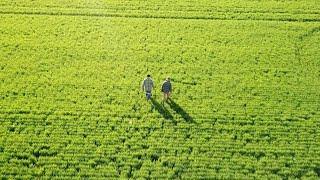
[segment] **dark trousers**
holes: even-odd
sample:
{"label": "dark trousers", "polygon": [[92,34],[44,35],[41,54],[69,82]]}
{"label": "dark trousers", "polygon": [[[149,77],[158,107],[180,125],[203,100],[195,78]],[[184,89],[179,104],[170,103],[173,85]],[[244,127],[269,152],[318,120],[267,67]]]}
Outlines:
{"label": "dark trousers", "polygon": [[146,96],[147,100],[150,100],[152,95],[151,91],[146,91]]}

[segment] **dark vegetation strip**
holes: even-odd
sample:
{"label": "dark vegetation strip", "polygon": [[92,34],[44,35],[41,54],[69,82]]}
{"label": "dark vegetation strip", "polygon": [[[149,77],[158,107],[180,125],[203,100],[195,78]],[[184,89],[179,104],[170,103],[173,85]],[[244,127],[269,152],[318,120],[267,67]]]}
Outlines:
{"label": "dark vegetation strip", "polygon": [[[36,8],[57,9],[70,9],[77,10],[81,9],[81,11],[87,10],[106,11],[106,10],[111,11],[151,11],[158,12],[164,10],[169,13],[176,12],[182,13],[189,12],[215,13],[241,13],[246,14],[244,13],[255,14],[288,14],[303,15],[301,14],[310,15],[320,15],[320,11],[317,9],[297,9],[293,10],[283,9],[271,8],[267,9],[263,8],[263,9],[259,8],[237,7],[226,7],[228,8],[223,7],[200,5],[202,6],[184,5],[180,5],[173,9],[171,5],[164,5],[158,4],[154,6],[143,6],[143,7],[130,4],[122,5],[118,4],[113,6],[101,7],[75,6],[71,6],[69,7],[54,5],[39,6]],[[12,6],[4,4],[0,4],[0,5],[7,9],[19,8],[28,9],[34,9],[34,6],[26,5],[16,5]]]}
{"label": "dark vegetation strip", "polygon": [[[103,118],[106,117],[110,118],[114,117],[121,118],[134,118],[139,119],[143,116],[141,114],[126,110],[122,110],[110,113],[110,111],[104,109],[98,110],[85,109],[73,108],[66,106],[61,109],[53,111],[33,111],[26,109],[25,110],[19,109],[5,109],[0,112],[0,122],[4,122],[8,119],[14,119],[18,117],[10,117],[11,115],[15,116],[34,115],[38,115],[40,119],[46,118],[51,115],[73,117],[86,116]],[[213,110],[209,112],[190,111],[183,114],[184,117],[189,116],[190,120],[192,116],[185,114],[188,113],[192,114],[193,118],[198,120],[201,119],[227,118],[235,119],[233,117],[242,118],[268,118],[272,117],[274,118],[281,119],[286,118],[290,120],[309,120],[313,118],[319,118],[320,116],[317,112],[311,112],[307,114],[299,114],[295,112],[289,112],[285,110],[281,112],[276,112],[271,108],[260,108],[265,110],[262,114],[260,111],[258,115],[257,112],[253,112],[252,110],[256,110],[256,108],[243,108],[243,112],[238,113],[225,111],[219,112],[221,110]],[[175,111],[176,109],[172,109]],[[273,120],[269,121],[272,122]]]}
{"label": "dark vegetation strip", "polygon": [[[283,17],[279,17],[281,18],[273,17],[255,17],[253,16],[239,17],[239,14],[241,15],[241,13],[238,14],[223,14],[212,16],[208,15],[208,16],[181,16],[159,15],[152,15],[140,14],[142,15],[136,14],[131,14],[109,13],[90,13],[68,12],[47,12],[33,11],[35,12],[28,11],[30,12],[24,11],[0,11],[0,14],[13,15],[31,15],[54,16],[72,16],[95,17],[109,17],[130,18],[153,19],[165,19],[188,20],[237,20],[242,21],[240,20],[247,21],[245,20],[266,21],[272,21],[295,22],[320,22],[320,18],[305,18]],[[231,17],[226,17],[229,16]]]}
{"label": "dark vegetation strip", "polygon": [[[303,96],[297,95],[296,94],[293,98],[292,95],[281,95],[275,96],[274,94],[272,95],[266,95],[262,94],[260,95],[236,96],[230,95],[225,97],[221,97],[209,98],[212,100],[223,102],[228,102],[230,103],[236,100],[247,101],[260,100],[262,99],[268,101],[268,103],[290,102],[291,104],[290,106],[294,107],[300,105],[301,103],[304,104],[314,105],[318,104],[319,100],[319,96],[313,96],[313,98],[306,99],[302,100],[298,100],[295,98],[308,98],[308,95]],[[3,95],[3,97],[0,96],[0,100],[3,99],[10,98],[8,99],[24,98],[24,99],[28,98],[39,99],[43,99],[62,102],[68,102],[76,104],[77,101],[82,99],[86,99],[87,97],[92,98],[101,98],[99,99],[106,97],[105,95],[93,95],[95,94],[90,95],[84,94],[86,95],[76,95],[71,97],[77,99],[71,99],[57,98],[56,95],[49,95],[45,93],[42,94],[37,94],[25,96],[21,96],[15,95],[16,96],[8,95]],[[193,98],[193,100],[197,100],[201,98],[206,98],[209,96],[206,94],[202,94],[197,98]],[[125,100],[125,98],[121,98],[120,96],[116,96],[118,101],[119,100]],[[233,107],[237,107],[242,105],[233,105]],[[278,108],[278,105],[273,106]],[[71,95],[69,94],[62,94],[65,95]],[[127,93],[123,93],[124,96]],[[104,100],[108,102],[108,99]],[[111,104],[111,103],[113,100],[109,103],[107,104]],[[196,107],[193,104],[192,107]],[[288,98],[289,99],[284,99],[284,98]],[[297,104],[292,104],[292,103],[296,103]],[[191,101],[190,98],[189,101]]]}

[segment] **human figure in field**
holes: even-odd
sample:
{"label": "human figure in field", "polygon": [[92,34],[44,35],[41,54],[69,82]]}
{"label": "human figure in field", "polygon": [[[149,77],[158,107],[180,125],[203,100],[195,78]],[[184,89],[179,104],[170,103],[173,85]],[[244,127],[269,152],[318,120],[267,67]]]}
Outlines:
{"label": "human figure in field", "polygon": [[170,77],[167,77],[165,81],[164,81],[162,85],[161,90],[162,91],[164,96],[163,97],[163,102],[167,102],[167,101],[170,97],[172,90],[172,86],[170,81]]}
{"label": "human figure in field", "polygon": [[146,92],[146,96],[147,100],[150,100],[152,95],[152,91],[154,87],[154,82],[151,78],[151,75],[148,74],[146,78],[143,80],[141,88],[143,89],[141,90]]}

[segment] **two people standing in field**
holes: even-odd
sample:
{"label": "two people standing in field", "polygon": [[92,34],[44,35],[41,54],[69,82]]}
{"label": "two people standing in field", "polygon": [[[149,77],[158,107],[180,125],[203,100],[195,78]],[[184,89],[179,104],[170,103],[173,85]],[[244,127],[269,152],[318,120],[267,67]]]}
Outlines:
{"label": "two people standing in field", "polygon": [[[152,80],[150,75],[146,75],[148,76],[143,80],[142,85],[142,90],[145,91],[147,100],[150,100],[152,96],[152,91],[154,87],[154,81]],[[167,101],[170,97],[172,90],[172,85],[170,81],[170,77],[167,77],[165,81],[163,83],[161,87],[161,91],[163,92],[163,102]]]}

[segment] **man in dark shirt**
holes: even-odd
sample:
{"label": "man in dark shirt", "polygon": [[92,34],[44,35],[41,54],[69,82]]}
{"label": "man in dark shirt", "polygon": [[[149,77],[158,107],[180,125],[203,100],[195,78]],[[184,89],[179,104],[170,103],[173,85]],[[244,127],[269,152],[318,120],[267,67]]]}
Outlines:
{"label": "man in dark shirt", "polygon": [[172,90],[172,86],[170,81],[170,77],[167,77],[165,81],[163,82],[162,87],[161,89],[164,95],[163,99],[163,103],[164,101],[168,102],[167,101],[170,97]]}

